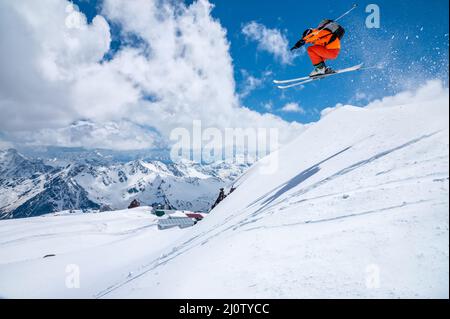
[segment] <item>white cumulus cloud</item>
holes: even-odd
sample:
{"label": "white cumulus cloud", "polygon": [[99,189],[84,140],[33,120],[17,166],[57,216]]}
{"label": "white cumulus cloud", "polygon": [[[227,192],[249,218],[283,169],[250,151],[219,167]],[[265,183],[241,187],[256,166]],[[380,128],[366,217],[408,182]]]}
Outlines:
{"label": "white cumulus cloud", "polygon": [[[191,128],[193,120],[201,120],[203,127],[231,128],[236,127],[255,127],[278,128],[281,134],[281,142],[288,141],[304,128],[300,124],[286,122],[272,114],[261,114],[241,106],[236,89],[233,66],[225,29],[211,15],[212,5],[206,0],[196,0],[191,5],[167,0],[103,0],[101,13],[89,23],[84,15],[67,0],[0,1],[0,113],[0,131],[12,140],[30,143],[52,143],[62,146],[105,146],[120,149],[151,147],[157,141],[154,131],[158,132],[161,141],[166,141],[172,130],[179,127]],[[109,21],[120,25],[122,39],[131,38],[140,41],[128,41],[107,61],[103,57],[110,52],[111,34]],[[74,129],[73,124],[85,121],[82,129]],[[152,128],[151,134],[145,134],[145,128]]]}
{"label": "white cumulus cloud", "polygon": [[[67,8],[70,3],[66,1],[52,1],[48,0],[40,1],[25,0],[21,1],[0,1],[0,76],[0,127],[4,130],[20,130],[25,128],[34,129],[67,125],[77,117],[80,109],[73,101],[73,86],[84,80],[84,69],[98,63],[109,49],[110,41],[109,25],[103,17],[97,15],[89,26],[84,19],[80,21],[80,28],[70,28],[66,27]],[[116,92],[110,92],[111,97]]]}
{"label": "white cumulus cloud", "polygon": [[284,106],[281,109],[282,112],[295,113],[299,113],[304,114],[305,112],[305,111],[298,103],[292,102],[293,103],[288,103]]}
{"label": "white cumulus cloud", "polygon": [[23,145],[31,146],[50,145],[54,145],[75,147],[96,148],[110,149],[131,150],[144,149],[153,147],[157,141],[158,137],[155,133],[150,131],[146,128],[127,121],[95,123],[88,121],[77,121],[69,126],[55,129],[42,129],[31,135],[27,132],[17,132],[14,136],[15,141]]}
{"label": "white cumulus cloud", "polygon": [[265,76],[260,78],[254,76],[247,71],[246,70],[242,70],[241,72],[243,77],[243,83],[239,95],[242,98],[244,98],[251,94],[253,91],[262,86],[265,80]]}
{"label": "white cumulus cloud", "polygon": [[253,21],[244,25],[242,29],[242,33],[249,39],[258,42],[258,50],[265,51],[271,54],[283,64],[291,64],[296,56],[290,53],[289,46],[289,42],[286,36],[280,30],[276,29],[272,29],[268,28],[262,24]]}

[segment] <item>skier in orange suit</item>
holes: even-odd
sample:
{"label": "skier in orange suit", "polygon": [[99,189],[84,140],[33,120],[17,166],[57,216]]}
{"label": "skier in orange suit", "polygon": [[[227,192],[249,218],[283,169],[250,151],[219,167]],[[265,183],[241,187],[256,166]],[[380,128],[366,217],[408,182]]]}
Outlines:
{"label": "skier in orange suit", "polygon": [[335,71],[325,65],[325,61],[337,58],[340,52],[341,46],[341,40],[345,32],[344,28],[332,20],[323,20],[316,29],[309,29],[305,30],[302,37],[291,50],[292,51],[301,47],[306,44],[313,44],[306,49],[315,69],[311,72],[310,77],[320,76],[321,75],[334,73]]}

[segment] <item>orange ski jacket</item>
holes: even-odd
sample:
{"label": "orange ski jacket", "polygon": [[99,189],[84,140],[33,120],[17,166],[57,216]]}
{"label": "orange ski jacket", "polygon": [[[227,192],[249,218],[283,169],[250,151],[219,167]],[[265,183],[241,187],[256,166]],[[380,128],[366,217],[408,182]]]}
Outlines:
{"label": "orange ski jacket", "polygon": [[323,29],[313,29],[311,33],[305,36],[303,39],[306,43],[323,46],[328,49],[339,49],[341,48],[341,44],[339,38],[336,38],[333,42],[329,43],[330,42],[333,35],[329,30]]}

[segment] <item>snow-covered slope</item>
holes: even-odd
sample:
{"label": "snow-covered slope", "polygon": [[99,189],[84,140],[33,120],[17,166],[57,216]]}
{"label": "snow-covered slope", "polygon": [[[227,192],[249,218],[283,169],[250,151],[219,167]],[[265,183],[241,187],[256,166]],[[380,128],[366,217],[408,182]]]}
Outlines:
{"label": "snow-covered slope", "polygon": [[[164,298],[169,297],[193,298],[198,297],[285,297],[289,298],[318,297],[449,297],[449,228],[448,201],[449,179],[448,110],[448,89],[444,95],[428,98],[429,102],[419,102],[385,108],[378,107],[362,109],[348,106],[337,109],[312,126],[296,140],[271,156],[279,158],[280,167],[271,177],[260,173],[261,162],[251,168],[238,182],[238,188],[201,223],[176,244],[166,255],[149,263],[134,280],[129,278],[116,281],[116,285],[101,292],[97,296],[109,298],[120,297]],[[195,272],[199,276],[185,276],[180,268]]]}
{"label": "snow-covered slope", "polygon": [[[257,163],[235,183],[239,187],[195,227],[183,230],[174,229],[167,235],[148,227],[154,218],[145,216],[132,227],[134,218],[125,212],[107,214],[116,220],[116,234],[109,234],[109,221],[103,221],[102,214],[84,216],[86,232],[95,237],[87,241],[96,248],[88,248],[63,239],[72,236],[82,237],[79,229],[64,228],[72,224],[73,216],[46,217],[1,222],[0,295],[7,297],[41,296],[48,297],[143,298],[231,298],[309,298],[313,297],[326,298],[407,298],[430,297],[449,298],[449,121],[448,89],[441,94],[423,96],[415,95],[383,102],[398,106],[360,108],[345,106],[328,113],[321,121],[312,125],[294,141],[269,157],[278,158],[279,166],[272,176],[264,174],[267,161]],[[66,263],[81,264],[81,289],[67,289],[64,285]],[[56,257],[42,259],[42,254],[56,251]],[[111,258],[107,270],[103,272],[104,259]]]}
{"label": "snow-covered slope", "polygon": [[[144,264],[150,258],[158,258],[167,246],[186,232],[186,230],[174,229],[163,231],[157,230],[157,216],[151,215],[149,207],[141,207],[137,209],[93,214],[72,214],[60,216],[40,217],[0,221],[0,297],[15,298],[81,298],[91,297],[110,283],[113,278],[132,276],[130,265]],[[79,281],[75,276],[79,275]]]}

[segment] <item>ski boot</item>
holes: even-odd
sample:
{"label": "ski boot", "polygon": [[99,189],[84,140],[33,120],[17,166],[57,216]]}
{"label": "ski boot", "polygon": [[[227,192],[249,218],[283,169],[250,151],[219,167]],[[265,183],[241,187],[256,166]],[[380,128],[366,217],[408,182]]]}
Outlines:
{"label": "ski boot", "polygon": [[336,72],[336,71],[329,67],[326,67],[325,75],[326,73],[326,75],[331,74],[335,74]]}
{"label": "ski boot", "polygon": [[327,67],[326,66],[324,62],[322,62],[316,65],[315,66],[314,70],[310,73],[309,77],[313,77],[320,76],[326,74]]}
{"label": "ski boot", "polygon": [[331,68],[326,66],[324,62],[322,62],[316,65],[315,64],[315,69],[313,70],[309,76],[312,77],[322,76],[325,75],[337,73]]}

